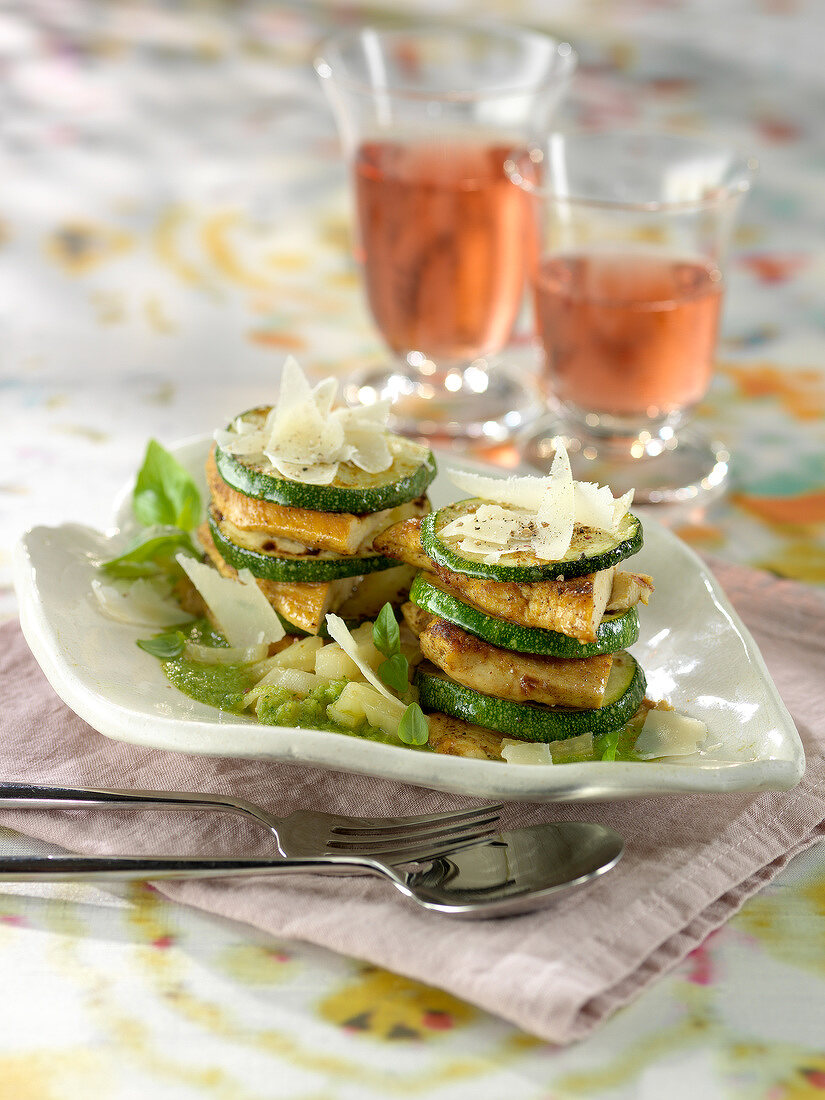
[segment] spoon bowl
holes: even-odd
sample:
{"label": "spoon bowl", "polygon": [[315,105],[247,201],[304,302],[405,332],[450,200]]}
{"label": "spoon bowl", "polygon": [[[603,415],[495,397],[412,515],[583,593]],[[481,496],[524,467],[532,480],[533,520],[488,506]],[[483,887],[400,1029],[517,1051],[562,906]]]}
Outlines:
{"label": "spoon bowl", "polygon": [[453,853],[436,857],[425,867],[400,876],[396,868],[392,877],[397,888],[428,910],[468,919],[480,919],[525,913],[549,904],[561,893],[586,886],[615,866],[621,857],[624,847],[623,839],[613,829],[593,823],[570,821],[537,825],[503,832],[493,839]]}

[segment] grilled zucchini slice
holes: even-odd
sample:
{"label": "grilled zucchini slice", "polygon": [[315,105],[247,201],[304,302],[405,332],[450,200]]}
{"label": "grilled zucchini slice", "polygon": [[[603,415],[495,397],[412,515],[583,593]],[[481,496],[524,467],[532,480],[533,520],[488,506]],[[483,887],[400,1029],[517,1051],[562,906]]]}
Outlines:
{"label": "grilled zucchini slice", "polygon": [[622,727],[636,711],[644,698],[646,682],[642,669],[628,652],[621,651],[614,656],[603,703],[600,708],[580,710],[529,703],[517,703],[486,695],[457,683],[427,661],[417,668],[415,680],[418,687],[420,704],[426,710],[438,711],[521,740],[550,742],[570,738],[589,731],[596,736]]}
{"label": "grilled zucchini slice", "polygon": [[454,520],[471,513],[488,501],[472,498],[451,505],[424,517],[421,526],[421,535],[424,551],[436,563],[455,572],[482,579],[527,583],[585,575],[609,568],[640,550],[643,543],[642,525],[638,518],[629,513],[622,520],[619,532],[616,536],[588,527],[576,526],[570,547],[564,557],[554,562],[541,561],[531,552],[518,552],[503,556],[495,563],[485,562],[482,556],[465,552],[458,547],[462,539],[442,535],[443,530]]}
{"label": "grilled zucchini slice", "polygon": [[[436,475],[437,469],[434,457],[425,447],[399,436],[391,435],[388,442],[395,461],[387,471],[370,474],[349,463],[342,463],[334,480],[328,485],[312,485],[284,478],[263,460],[230,455],[218,447],[215,452],[215,462],[222,479],[233,488],[251,497],[283,505],[317,511],[342,512],[361,515],[387,509],[422,496]],[[270,409],[258,408],[243,414],[242,419],[256,424],[264,421]]]}

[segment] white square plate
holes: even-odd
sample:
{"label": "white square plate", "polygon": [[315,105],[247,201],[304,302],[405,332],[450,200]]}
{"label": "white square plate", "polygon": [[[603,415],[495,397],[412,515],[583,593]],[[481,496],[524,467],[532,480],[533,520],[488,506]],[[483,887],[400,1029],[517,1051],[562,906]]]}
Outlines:
{"label": "white square plate", "polygon": [[[167,682],[157,661],[134,644],[147,630],[111,622],[100,614],[90,590],[96,561],[110,556],[135,532],[129,509],[130,487],[120,496],[117,519],[120,530],[106,535],[75,524],[34,528],[25,535],[15,553],[15,580],[24,635],[46,676],[62,700],[95,729],[110,738],[186,753],[246,757],[305,764],[405,781],[426,787],[497,800],[561,801],[614,798],[679,792],[790,789],[804,774],[804,751],[793,721],[779,696],[755,644],[710,573],[692,551],[654,520],[645,520],[645,548],[632,559],[633,567],[653,575],[657,588],[649,606],[641,609],[642,632],[633,652],[647,673],[649,697],[668,699],[676,708],[707,723],[709,749],[671,762],[594,762],[548,766],[513,765],[426,753],[322,731],[259,725],[250,719],[217,711],[184,696]],[[204,487],[202,469],[210,441],[205,437],[180,444],[174,452]],[[455,498],[455,489],[442,472],[431,488],[432,503],[438,507]],[[441,456],[441,467],[458,464],[453,457]]]}

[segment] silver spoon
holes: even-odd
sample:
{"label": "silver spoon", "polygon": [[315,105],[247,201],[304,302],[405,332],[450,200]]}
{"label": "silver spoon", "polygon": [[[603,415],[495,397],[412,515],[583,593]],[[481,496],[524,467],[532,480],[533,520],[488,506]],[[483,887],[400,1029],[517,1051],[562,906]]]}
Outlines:
{"label": "silver spoon", "polygon": [[389,880],[402,894],[428,911],[472,920],[525,913],[550,903],[560,893],[586,885],[615,866],[625,847],[620,836],[610,828],[586,822],[561,822],[505,831],[482,843],[430,859],[412,869],[392,867],[375,858],[349,856],[279,859],[121,856],[83,856],[7,857],[0,860],[0,881],[67,881],[105,879],[160,879],[215,878],[365,870]]}

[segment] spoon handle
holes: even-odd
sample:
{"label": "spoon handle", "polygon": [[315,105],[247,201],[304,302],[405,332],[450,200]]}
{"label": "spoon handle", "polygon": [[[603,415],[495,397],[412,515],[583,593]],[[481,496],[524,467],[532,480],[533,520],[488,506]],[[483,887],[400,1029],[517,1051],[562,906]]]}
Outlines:
{"label": "spoon handle", "polygon": [[372,859],[348,856],[323,856],[307,858],[272,859],[262,858],[208,858],[177,856],[95,856],[58,855],[33,857],[27,856],[5,857],[0,860],[0,881],[73,881],[103,879],[112,880],[147,880],[233,877],[238,876],[266,876],[295,873],[340,873],[366,871],[391,878],[387,868]]}

